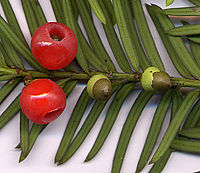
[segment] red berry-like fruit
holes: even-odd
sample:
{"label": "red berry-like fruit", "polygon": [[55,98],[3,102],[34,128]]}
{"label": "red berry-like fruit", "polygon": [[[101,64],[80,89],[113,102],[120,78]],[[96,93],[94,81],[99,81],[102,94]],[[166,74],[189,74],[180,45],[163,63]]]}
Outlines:
{"label": "red berry-like fruit", "polygon": [[36,79],[29,84],[25,87],[24,87],[20,96],[20,105],[23,112],[27,117],[29,119],[35,123],[40,124],[46,124],[51,122],[58,118],[59,116],[63,111],[66,105],[66,97],[64,92],[60,86],[54,82],[50,80],[46,79]]}
{"label": "red berry-like fruit", "polygon": [[76,37],[72,30],[67,26],[63,24],[55,22],[50,22],[41,26],[37,29],[33,35],[31,42],[31,50],[33,55],[40,64],[47,69],[52,70],[57,70],[63,68],[69,64],[74,58],[76,55],[78,49],[78,45]]}

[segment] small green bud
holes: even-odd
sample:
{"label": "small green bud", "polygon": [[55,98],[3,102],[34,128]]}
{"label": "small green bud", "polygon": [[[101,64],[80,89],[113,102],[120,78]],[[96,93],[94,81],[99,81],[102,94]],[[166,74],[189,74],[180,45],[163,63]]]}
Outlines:
{"label": "small green bud", "polygon": [[143,73],[141,77],[141,83],[144,90],[153,91],[164,91],[170,88],[171,86],[171,82],[170,77],[166,72],[162,71],[155,67],[148,67]]}
{"label": "small green bud", "polygon": [[109,98],[111,94],[112,90],[112,84],[108,77],[107,77],[104,75],[93,75],[95,76],[91,77],[87,84],[87,90],[89,95],[93,98],[97,100],[105,100]]}

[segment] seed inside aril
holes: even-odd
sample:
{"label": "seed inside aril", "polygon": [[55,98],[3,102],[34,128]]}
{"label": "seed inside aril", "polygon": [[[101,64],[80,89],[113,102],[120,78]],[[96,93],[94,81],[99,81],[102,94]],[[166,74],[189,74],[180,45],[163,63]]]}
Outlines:
{"label": "seed inside aril", "polygon": [[59,35],[54,34],[50,36],[52,37],[51,38],[56,41],[61,41],[63,39],[58,36]]}

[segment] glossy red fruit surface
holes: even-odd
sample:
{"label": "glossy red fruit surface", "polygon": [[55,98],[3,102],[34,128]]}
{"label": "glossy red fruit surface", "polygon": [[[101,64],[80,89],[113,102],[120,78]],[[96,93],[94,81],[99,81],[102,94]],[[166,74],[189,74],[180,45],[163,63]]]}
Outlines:
{"label": "glossy red fruit surface", "polygon": [[50,22],[41,26],[37,29],[33,35],[31,42],[31,50],[33,55],[40,64],[47,69],[52,70],[57,70],[63,68],[69,64],[74,58],[76,55],[78,49],[78,45],[76,37],[72,30],[70,28],[63,24],[55,22]]}
{"label": "glossy red fruit surface", "polygon": [[59,116],[63,111],[66,105],[66,97],[64,92],[60,86],[54,82],[50,80],[46,79],[36,79],[29,84],[25,87],[23,89],[20,98],[20,105],[22,110],[27,117],[29,119],[35,123],[40,124],[46,124],[51,122],[58,118]]}

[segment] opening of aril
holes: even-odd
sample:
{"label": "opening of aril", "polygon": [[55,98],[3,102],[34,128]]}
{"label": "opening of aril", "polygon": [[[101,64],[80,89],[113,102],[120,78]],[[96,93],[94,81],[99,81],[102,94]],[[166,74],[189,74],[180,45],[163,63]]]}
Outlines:
{"label": "opening of aril", "polygon": [[48,28],[49,33],[51,38],[56,41],[61,41],[65,36],[65,35],[62,30],[63,29],[58,26],[50,26],[52,27]]}
{"label": "opening of aril", "polygon": [[48,123],[54,120],[62,113],[62,109],[59,109],[52,111],[46,114],[45,115],[42,121],[45,123]]}

